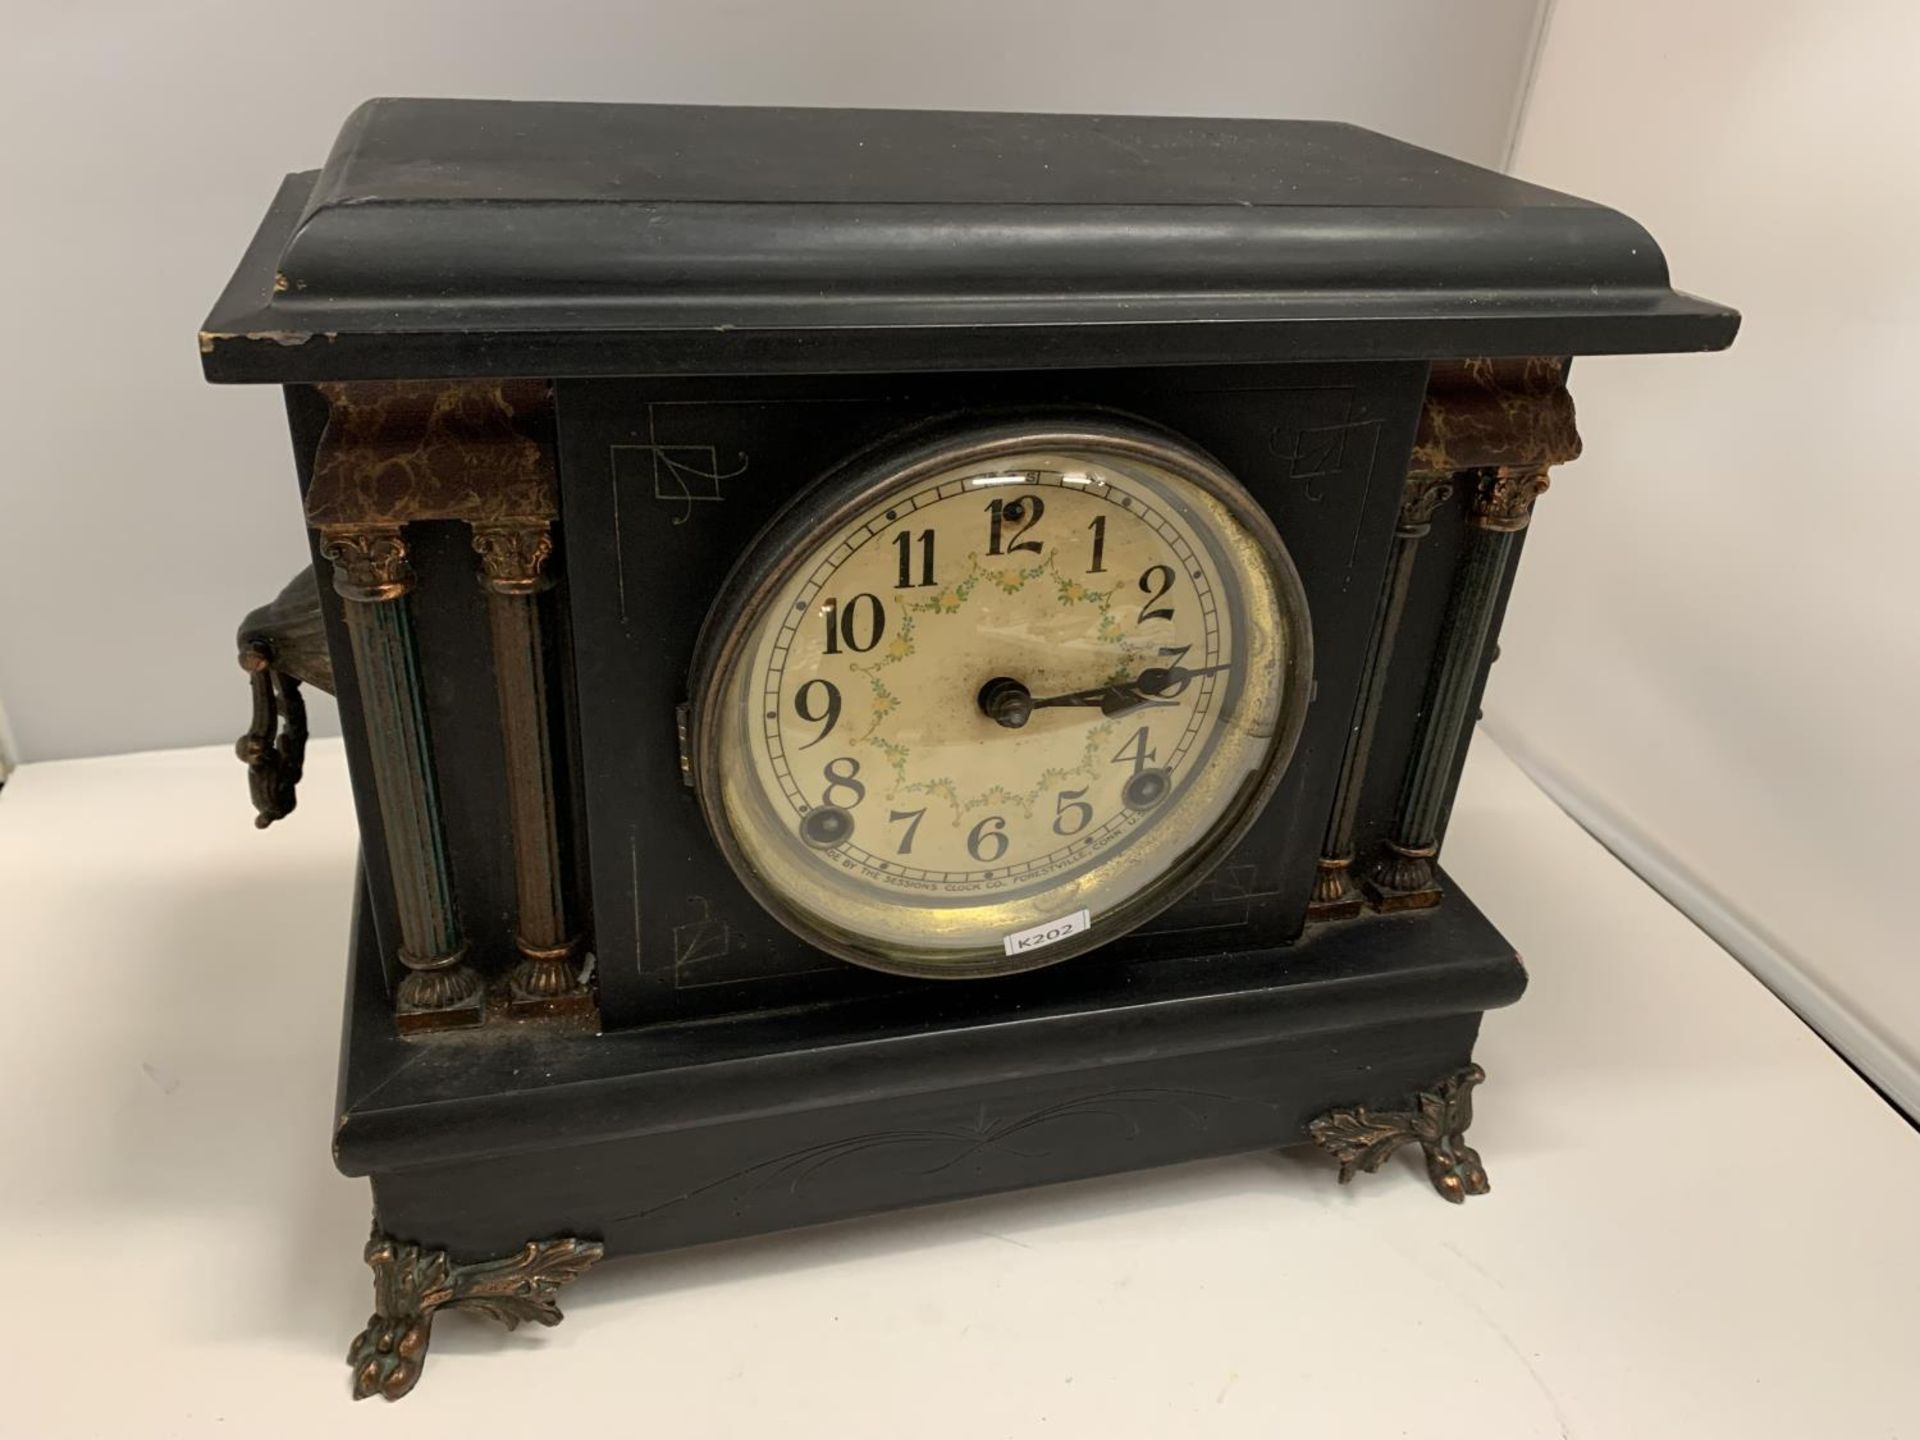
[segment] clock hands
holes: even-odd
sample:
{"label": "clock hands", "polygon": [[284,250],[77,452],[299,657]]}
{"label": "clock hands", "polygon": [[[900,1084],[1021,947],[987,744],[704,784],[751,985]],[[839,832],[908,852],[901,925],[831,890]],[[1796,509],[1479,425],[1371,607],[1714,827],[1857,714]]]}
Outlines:
{"label": "clock hands", "polygon": [[1118,709],[1109,709],[1103,704],[1103,713],[1110,715],[1119,714],[1162,697],[1178,697],[1192,680],[1230,670],[1233,662],[1221,662],[1214,665],[1188,668],[1179,665],[1145,668],[1134,681],[1116,688],[1130,690],[1135,698]]}
{"label": "clock hands", "polygon": [[1043,708],[1096,707],[1109,719],[1183,692],[1191,680],[1231,669],[1231,661],[1209,666],[1190,668],[1177,665],[1148,667],[1135,678],[1047,697],[1035,698],[1024,683],[1008,677],[996,677],[983,686],[977,699],[982,712],[1004,728],[1017,729],[1027,724],[1034,710]]}

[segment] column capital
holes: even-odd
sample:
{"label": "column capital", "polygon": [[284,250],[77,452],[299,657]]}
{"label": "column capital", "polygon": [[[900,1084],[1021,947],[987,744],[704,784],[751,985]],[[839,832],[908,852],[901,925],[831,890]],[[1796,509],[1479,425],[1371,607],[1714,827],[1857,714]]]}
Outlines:
{"label": "column capital", "polygon": [[477,524],[472,529],[472,546],[480,558],[488,590],[505,595],[529,595],[545,589],[552,583],[544,567],[554,551],[550,525],[544,520],[530,519],[500,523]]}
{"label": "column capital", "polygon": [[1408,474],[1395,534],[1401,537],[1418,540],[1430,532],[1432,519],[1442,504],[1454,493],[1453,478],[1450,474],[1418,472]]}
{"label": "column capital", "polygon": [[1550,486],[1546,470],[1502,467],[1480,478],[1473,503],[1473,523],[1482,529],[1505,533],[1518,532],[1528,527],[1535,501]]}
{"label": "column capital", "polygon": [[411,591],[413,580],[406,543],[399,525],[325,527],[321,531],[320,551],[333,567],[333,582],[336,592],[347,600],[374,603],[396,600]]}

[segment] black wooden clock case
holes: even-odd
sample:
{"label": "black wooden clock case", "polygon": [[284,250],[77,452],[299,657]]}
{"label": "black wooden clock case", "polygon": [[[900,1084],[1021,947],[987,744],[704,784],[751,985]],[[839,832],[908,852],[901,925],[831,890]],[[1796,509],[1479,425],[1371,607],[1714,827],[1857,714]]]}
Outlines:
{"label": "black wooden clock case", "polygon": [[[1530,513],[1551,465],[1575,455],[1567,355],[1724,347],[1738,317],[1671,290],[1652,239],[1619,214],[1345,127],[1301,123],[381,101],[356,112],[323,172],[290,176],[201,340],[210,379],[283,384],[320,581],[256,613],[241,636],[259,701],[247,754],[265,819],[286,812],[297,776],[300,679],[337,690],[365,846],[334,1151],[343,1170],[373,1179],[378,1312],[354,1348],[358,1393],[403,1394],[417,1377],[434,1309],[459,1304],[552,1323],[552,1290],[597,1258],[1316,1137],[1351,1173],[1414,1141],[1449,1199],[1487,1188],[1463,1140],[1480,1014],[1519,997],[1526,977],[1510,947],[1437,868],[1437,852]],[[774,512],[850,455],[920,424],[1036,411],[1145,420],[1211,453],[1272,517],[1307,590],[1316,660],[1312,704],[1290,767],[1253,829],[1197,889],[1138,932],[1061,966],[997,980],[926,982],[866,971],[813,950],[758,908],[712,842],[684,772],[688,664],[725,574]]]}

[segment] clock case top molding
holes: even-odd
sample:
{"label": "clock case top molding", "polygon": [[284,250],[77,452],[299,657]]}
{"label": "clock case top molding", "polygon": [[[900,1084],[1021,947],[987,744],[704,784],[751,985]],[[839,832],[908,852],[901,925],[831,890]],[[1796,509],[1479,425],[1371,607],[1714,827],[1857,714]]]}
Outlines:
{"label": "clock case top molding", "polygon": [[[1449,1199],[1486,1187],[1460,1138],[1479,1016],[1524,988],[1519,960],[1438,868],[1440,842],[1531,511],[1552,467],[1579,453],[1565,381],[1572,355],[1723,348],[1739,316],[1671,289],[1659,247],[1621,214],[1343,125],[1300,122],[380,100],[351,117],[323,171],[288,176],[199,342],[209,379],[283,385],[320,585],[258,610],[241,633],[256,721],[244,742],[263,824],[292,808],[300,680],[337,688],[364,842],[335,1156],[374,1183],[378,1227],[400,1238],[416,1278],[433,1250],[475,1264],[563,1234],[635,1251],[1315,1136],[1353,1173],[1416,1137]],[[1295,756],[1259,821],[1201,885],[1143,929],[1066,964],[1003,980],[929,983],[856,968],[812,950],[754,904],[707,834],[684,770],[688,665],[727,572],[778,509],[853,454],[919,424],[1044,412],[1120,416],[1176,433],[1220,462],[1270,516],[1299,570],[1313,624],[1313,698]],[[368,1386],[403,1389],[388,1358],[369,1361]]]}
{"label": "clock case top molding", "polygon": [[243,261],[200,332],[205,373],[217,383],[361,379],[856,372],[1506,357],[1711,350],[1730,345],[1739,322],[1733,310],[1672,290],[1658,243],[1621,213],[1348,125],[1306,121],[375,99],[349,117],[323,169],[286,176]]}

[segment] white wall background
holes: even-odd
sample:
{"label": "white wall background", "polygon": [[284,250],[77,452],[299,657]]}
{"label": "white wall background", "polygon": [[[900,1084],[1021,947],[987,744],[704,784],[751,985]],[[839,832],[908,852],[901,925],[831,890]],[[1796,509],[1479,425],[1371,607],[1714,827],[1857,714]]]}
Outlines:
{"label": "white wall background", "polygon": [[1911,901],[1920,867],[1920,559],[1920,492],[1914,424],[1920,381],[1920,113],[1912,67],[1920,52],[1920,8],[1911,1],[1722,0],[1556,0],[1512,167],[1524,178],[1607,199],[1646,224],[1664,246],[1677,278],[1745,311],[1742,335],[1727,355],[1578,362],[1572,380],[1588,450],[1540,504],[1486,707],[1488,728],[1574,813],[1752,967],[1912,1115],[1920,1116],[1920,953]]}
{"label": "white wall background", "polygon": [[1372,0],[1338,7],[1315,0],[554,0],[532,5],[491,0],[93,0],[14,0],[0,51],[0,204],[0,294],[9,333],[0,350],[0,687],[24,761],[231,740],[248,718],[231,635],[244,610],[270,597],[305,558],[278,394],[204,386],[194,336],[284,172],[320,165],[341,119],[363,98],[391,94],[1299,116],[1350,120],[1491,165],[1504,158],[1535,33],[1538,0]]}
{"label": "white wall background", "polygon": [[1920,958],[1903,905],[1920,853],[1920,625],[1920,497],[1909,418],[1920,383],[1919,118],[1910,69],[1920,50],[1920,7],[1907,0],[1558,0],[1542,32],[1538,0],[1185,0],[552,0],[536,8],[490,0],[15,1],[0,50],[0,299],[8,325],[0,375],[0,689],[23,760],[227,741],[247,717],[230,634],[305,558],[277,395],[202,385],[193,335],[284,170],[319,165],[340,118],[369,94],[428,94],[1318,116],[1350,120],[1491,165],[1506,157],[1537,41],[1540,55],[1512,167],[1528,178],[1609,201],[1651,226],[1686,283],[1747,312],[1741,342],[1725,357],[1583,361],[1574,380],[1589,450],[1543,504],[1487,708],[1488,726],[1566,804],[1778,989],[1912,1113],[1920,1114]]}

